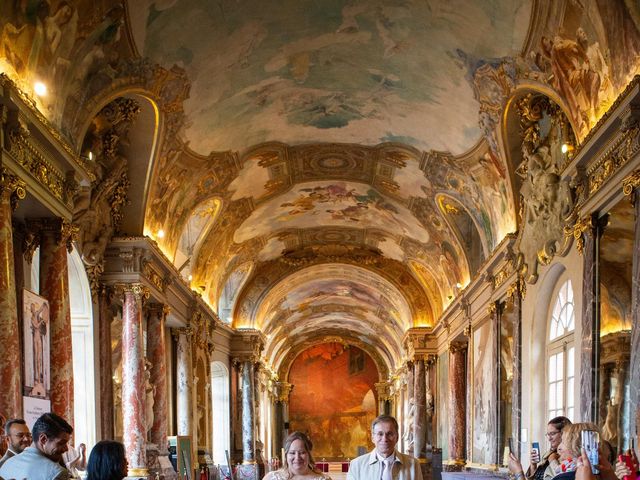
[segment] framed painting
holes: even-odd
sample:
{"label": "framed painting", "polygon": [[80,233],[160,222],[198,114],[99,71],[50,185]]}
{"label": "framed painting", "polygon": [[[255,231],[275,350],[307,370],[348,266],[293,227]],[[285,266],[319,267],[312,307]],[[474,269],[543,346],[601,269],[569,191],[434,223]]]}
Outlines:
{"label": "framed painting", "polygon": [[496,365],[497,355],[496,326],[492,320],[488,319],[474,329],[472,341],[472,412],[472,426],[471,445],[472,463],[479,467],[486,467],[495,468],[497,455],[497,408],[496,389],[497,376]]}
{"label": "framed painting", "polygon": [[179,478],[182,479],[193,480],[193,470],[191,458],[191,436],[176,436],[177,469]]}
{"label": "framed painting", "polygon": [[26,289],[23,292],[23,321],[24,381],[23,395],[32,397],[49,398],[50,384],[50,327],[49,304],[46,299]]}

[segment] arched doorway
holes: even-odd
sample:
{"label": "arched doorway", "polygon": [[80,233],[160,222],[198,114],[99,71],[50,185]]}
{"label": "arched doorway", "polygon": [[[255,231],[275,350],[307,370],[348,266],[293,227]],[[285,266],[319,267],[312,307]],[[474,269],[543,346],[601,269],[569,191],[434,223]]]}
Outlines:
{"label": "arched doorway", "polygon": [[229,451],[230,447],[229,441],[230,437],[230,423],[229,372],[227,366],[217,360],[211,363],[211,379],[213,435],[212,441],[213,459],[216,464],[226,465],[227,463],[225,451]]}

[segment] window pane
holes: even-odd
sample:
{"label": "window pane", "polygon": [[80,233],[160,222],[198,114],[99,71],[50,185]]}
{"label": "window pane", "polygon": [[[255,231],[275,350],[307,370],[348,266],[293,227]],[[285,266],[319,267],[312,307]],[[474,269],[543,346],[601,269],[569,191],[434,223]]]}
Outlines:
{"label": "window pane", "polygon": [[575,367],[575,349],[576,348],[572,347],[568,349],[567,354],[567,377],[574,377]]}
{"label": "window pane", "polygon": [[567,381],[567,409],[572,408],[574,405],[574,379],[572,378]]}

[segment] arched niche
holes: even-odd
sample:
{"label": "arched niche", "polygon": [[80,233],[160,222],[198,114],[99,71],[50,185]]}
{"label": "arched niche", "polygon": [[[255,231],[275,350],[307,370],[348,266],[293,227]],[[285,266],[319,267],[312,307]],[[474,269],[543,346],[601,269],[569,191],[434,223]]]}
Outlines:
{"label": "arched niche", "polygon": [[222,201],[218,198],[210,198],[200,203],[191,213],[182,230],[174,253],[173,260],[175,265],[180,271],[184,278],[188,278],[190,274],[202,243],[215,223],[222,208]]}
{"label": "arched niche", "polygon": [[[565,159],[570,159],[574,148],[578,146],[574,128],[567,113],[566,105],[552,90],[538,86],[525,86],[516,89],[507,102],[504,112],[501,127],[502,143],[505,149],[508,174],[513,193],[517,215],[516,216],[517,226],[521,229],[522,211],[521,191],[523,183],[523,163],[523,150],[524,144],[527,140],[524,136],[522,109],[522,103],[526,97],[531,96],[543,99],[555,108],[563,119],[562,132],[562,138],[558,145],[566,144],[571,150],[565,153],[561,152]],[[542,130],[541,135],[545,138],[549,131]]]}
{"label": "arched niche", "polygon": [[220,293],[217,304],[218,308],[218,314],[221,320],[229,324],[233,323],[233,312],[236,301],[240,292],[253,270],[254,266],[253,262],[245,262],[236,268],[228,277]]}
{"label": "arched niche", "polygon": [[460,202],[451,196],[441,194],[437,196],[437,203],[445,219],[455,233],[464,253],[470,278],[474,278],[480,267],[483,263],[488,253],[489,249],[486,236],[484,232],[471,215],[468,209]]}
{"label": "arched niche", "polygon": [[[155,102],[142,91],[123,91],[115,93],[97,107],[89,122],[84,126],[80,149],[80,154],[97,175],[93,186],[95,190],[105,189],[120,178],[122,172],[126,173],[128,182],[125,188],[126,198],[126,208],[122,208],[116,231],[132,236],[143,235],[145,213],[149,187],[161,126],[160,112]],[[88,186],[81,185],[81,189],[86,190]],[[115,201],[108,202],[113,206]]]}

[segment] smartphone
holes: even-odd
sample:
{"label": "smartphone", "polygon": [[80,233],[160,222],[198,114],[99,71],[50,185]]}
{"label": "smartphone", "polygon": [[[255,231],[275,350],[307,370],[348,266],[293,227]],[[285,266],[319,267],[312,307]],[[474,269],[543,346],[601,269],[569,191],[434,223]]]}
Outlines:
{"label": "smartphone", "polygon": [[623,480],[635,480],[634,478],[635,476],[633,462],[630,456],[628,455],[619,455],[618,460],[623,463],[626,464],[627,468],[630,470],[631,474],[623,477]]}
{"label": "smartphone", "polygon": [[532,445],[532,451],[534,451],[536,452],[537,462],[540,462],[541,459],[540,454],[540,447],[539,442],[533,442]]}
{"label": "smartphone", "polygon": [[592,467],[592,474],[599,474],[599,470],[595,467],[599,463],[599,455],[598,451],[599,445],[599,433],[595,431],[587,430],[581,432],[582,448],[584,448]]}

